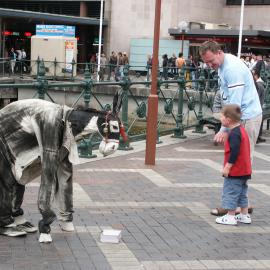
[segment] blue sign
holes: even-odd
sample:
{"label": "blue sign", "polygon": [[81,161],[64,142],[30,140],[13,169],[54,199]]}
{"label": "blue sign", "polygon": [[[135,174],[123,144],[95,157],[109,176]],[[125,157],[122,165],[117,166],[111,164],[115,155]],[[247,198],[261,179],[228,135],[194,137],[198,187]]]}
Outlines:
{"label": "blue sign", "polygon": [[39,36],[58,36],[71,37],[75,37],[75,26],[56,25],[36,25],[36,35]]}

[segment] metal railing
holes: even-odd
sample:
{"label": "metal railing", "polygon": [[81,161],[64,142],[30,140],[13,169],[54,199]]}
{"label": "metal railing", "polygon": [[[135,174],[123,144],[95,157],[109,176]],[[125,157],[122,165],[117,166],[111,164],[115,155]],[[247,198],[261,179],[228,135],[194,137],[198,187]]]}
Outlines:
{"label": "metal railing", "polygon": [[[131,141],[145,138],[146,134],[147,110],[148,103],[149,85],[151,84],[150,77],[142,80],[141,77],[130,80],[135,77],[131,74],[129,65],[123,67],[122,73],[118,81],[106,80],[97,82],[93,77],[93,73],[91,73],[91,66],[84,64],[84,74],[80,77],[74,77],[69,81],[56,81],[53,76],[51,81],[46,71],[46,62],[40,60],[35,67],[37,73],[32,82],[24,82],[9,84],[0,84],[0,88],[34,89],[35,93],[33,97],[43,99],[47,98],[55,103],[55,99],[51,90],[59,91],[73,88],[77,89],[77,95],[72,103],[72,107],[83,101],[86,107],[90,106],[91,102],[95,101],[100,110],[110,110],[112,106],[110,103],[104,105],[101,97],[100,99],[100,88],[117,88],[117,91],[121,91],[123,100],[122,102],[121,119]],[[164,77],[161,71],[157,82],[157,86],[159,99],[158,132],[158,139],[160,134],[170,133],[177,138],[185,138],[184,132],[188,128],[195,128],[195,132],[199,133],[203,132],[202,119],[207,116],[212,115],[212,106],[215,93],[218,89],[218,79],[217,74],[210,74],[211,70],[200,69],[192,70],[184,68],[172,78]],[[79,147],[80,152],[86,157],[92,157],[92,149],[101,138],[92,135],[89,139],[84,141]],[[263,71],[262,75],[266,82],[266,95],[264,108],[270,109],[270,74]],[[127,150],[131,148],[129,142],[125,143],[120,140],[120,149]],[[74,67],[79,65],[74,62]],[[191,71],[196,73],[191,76]]]}

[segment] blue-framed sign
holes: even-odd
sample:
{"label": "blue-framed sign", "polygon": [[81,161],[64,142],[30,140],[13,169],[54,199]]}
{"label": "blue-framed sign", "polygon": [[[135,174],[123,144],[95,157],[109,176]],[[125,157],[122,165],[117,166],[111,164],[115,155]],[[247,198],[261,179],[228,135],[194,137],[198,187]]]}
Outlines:
{"label": "blue-framed sign", "polygon": [[71,37],[75,37],[75,26],[56,25],[36,25],[36,35],[39,36],[58,36]]}

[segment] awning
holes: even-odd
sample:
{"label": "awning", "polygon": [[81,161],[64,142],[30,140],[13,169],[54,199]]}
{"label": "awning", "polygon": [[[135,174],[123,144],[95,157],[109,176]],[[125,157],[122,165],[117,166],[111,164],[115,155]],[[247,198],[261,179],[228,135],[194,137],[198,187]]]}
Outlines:
{"label": "awning", "polygon": [[[0,17],[9,18],[13,18],[30,19],[34,20],[38,22],[44,21],[45,22],[50,22],[60,24],[82,25],[99,25],[99,19],[95,18],[85,17],[70,16],[66,15],[62,15],[47,13],[28,11],[10,9],[0,8]],[[107,20],[103,20],[103,25],[107,26],[108,25],[108,21]]]}
{"label": "awning", "polygon": [[[191,29],[186,31],[182,31],[178,28],[170,28],[168,31],[170,35],[175,36],[179,36],[183,35],[188,36],[203,36],[208,37],[206,36],[217,37],[238,37],[239,35],[239,30],[231,29],[203,29]],[[270,38],[270,31],[252,30],[243,30],[243,36],[248,37],[261,37]]]}
{"label": "awning", "polygon": [[270,50],[270,46],[266,46],[252,45],[242,45],[242,47],[247,48],[255,49],[266,50]]}

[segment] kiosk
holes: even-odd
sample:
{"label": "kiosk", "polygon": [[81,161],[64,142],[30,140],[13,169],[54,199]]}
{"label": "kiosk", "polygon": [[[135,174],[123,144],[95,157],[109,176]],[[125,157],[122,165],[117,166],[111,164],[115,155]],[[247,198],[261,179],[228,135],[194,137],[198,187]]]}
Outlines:
{"label": "kiosk", "polygon": [[73,73],[74,77],[76,74],[76,64],[72,64],[73,61],[77,62],[77,40],[75,37],[75,26],[53,25],[36,25],[36,35],[31,37],[31,74],[36,76],[38,68],[38,64],[37,59],[43,60],[45,65],[46,75],[49,76],[64,76]]}

